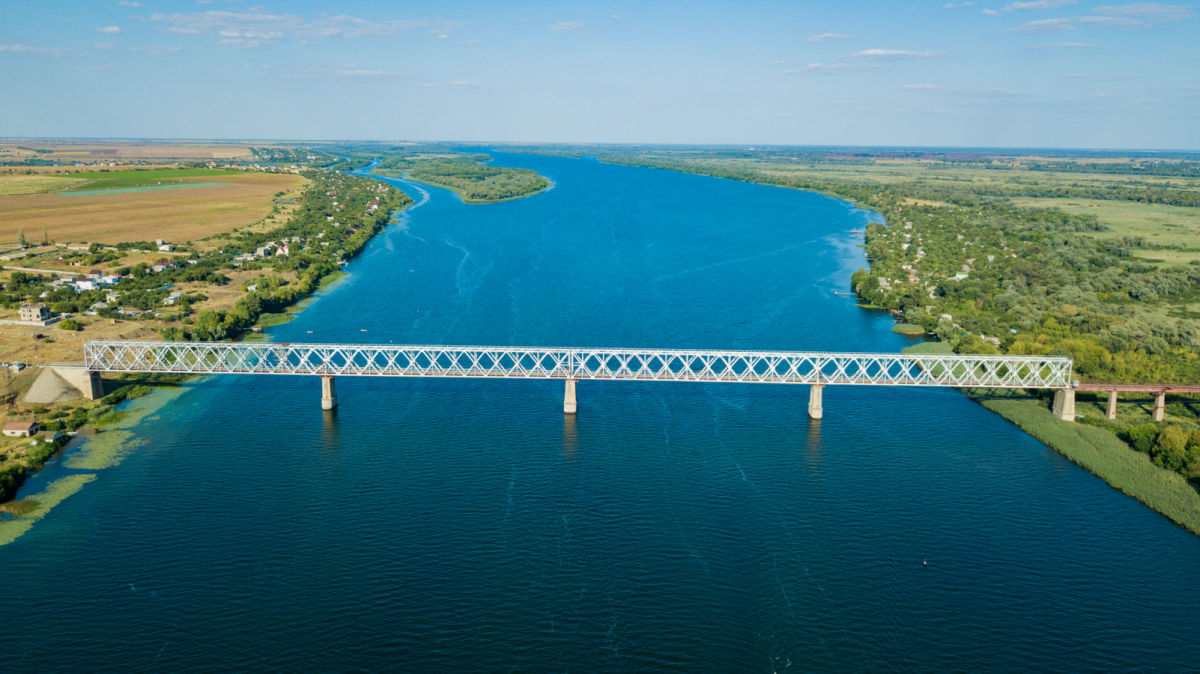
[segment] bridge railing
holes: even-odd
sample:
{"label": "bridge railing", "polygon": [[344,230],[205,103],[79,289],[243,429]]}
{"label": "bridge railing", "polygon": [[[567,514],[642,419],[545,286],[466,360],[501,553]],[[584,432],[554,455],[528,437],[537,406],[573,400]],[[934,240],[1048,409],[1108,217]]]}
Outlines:
{"label": "bridge railing", "polygon": [[105,372],[153,372],[213,374],[264,374],[342,376],[471,377],[817,384],[1023,388],[1066,388],[1071,385],[1072,363],[1068,358],[1041,356],[924,355],[766,351],[405,345],[93,341],[85,344],[85,363],[90,370]]}

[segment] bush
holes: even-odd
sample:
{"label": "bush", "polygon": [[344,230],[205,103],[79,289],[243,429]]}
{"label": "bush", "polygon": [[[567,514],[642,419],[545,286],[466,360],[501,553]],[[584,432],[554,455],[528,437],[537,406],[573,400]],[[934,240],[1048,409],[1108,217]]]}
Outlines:
{"label": "bush", "polygon": [[1137,425],[1133,425],[1128,428],[1123,435],[1125,440],[1137,451],[1148,454],[1152,451],[1158,434],[1158,430],[1156,425],[1152,423]]}
{"label": "bush", "polygon": [[1168,426],[1158,433],[1151,455],[1156,465],[1174,471],[1181,472],[1187,462],[1187,455],[1188,433],[1180,426]]}

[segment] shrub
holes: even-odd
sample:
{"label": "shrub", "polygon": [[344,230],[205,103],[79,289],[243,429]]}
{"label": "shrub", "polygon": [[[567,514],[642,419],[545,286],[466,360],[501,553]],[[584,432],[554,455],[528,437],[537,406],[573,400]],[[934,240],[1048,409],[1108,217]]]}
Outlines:
{"label": "shrub", "polygon": [[1153,448],[1158,432],[1157,426],[1152,423],[1137,425],[1133,425],[1128,428],[1123,435],[1125,440],[1136,450],[1143,453],[1149,454]]}

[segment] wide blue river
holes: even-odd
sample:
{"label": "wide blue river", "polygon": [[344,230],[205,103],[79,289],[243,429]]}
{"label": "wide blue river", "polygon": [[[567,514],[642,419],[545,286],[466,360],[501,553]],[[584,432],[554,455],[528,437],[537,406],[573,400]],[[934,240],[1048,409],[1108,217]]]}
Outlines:
{"label": "wide blue river", "polygon": [[[563,416],[561,381],[339,379],[340,408],[323,414],[315,378],[219,377],[195,381],[134,429],[127,454],[0,551],[5,628],[0,631],[0,669],[12,671],[244,669],[461,671],[675,671],[1188,669],[1196,667],[1195,630],[1200,621],[1200,540],[1077,467],[955,391],[863,387],[826,389],[824,421],[808,420],[806,387],[724,384],[580,382],[578,417]],[[349,265],[350,275],[271,336],[284,341],[896,351],[906,345],[886,316],[862,310],[840,292],[863,261],[858,232],[873,215],[815,194],[583,160],[496,154],[498,164],[531,167],[555,181],[545,194],[501,204],[465,206],[449,191],[393,181],[418,201]],[[72,473],[70,450],[28,485],[27,494]]]}

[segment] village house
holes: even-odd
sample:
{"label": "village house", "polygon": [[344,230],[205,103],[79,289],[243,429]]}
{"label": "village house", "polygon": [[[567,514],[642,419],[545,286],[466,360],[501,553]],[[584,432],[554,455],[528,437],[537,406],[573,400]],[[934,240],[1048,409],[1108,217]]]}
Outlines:
{"label": "village house", "polygon": [[52,444],[64,437],[62,433],[58,431],[42,431],[38,438],[43,443],[48,444]]}
{"label": "village house", "polygon": [[48,320],[51,316],[50,310],[43,304],[25,304],[20,307],[19,312],[20,321],[43,321]]}
{"label": "village house", "polygon": [[3,430],[3,435],[11,437],[29,437],[41,430],[39,424],[34,421],[10,421],[5,423]]}

